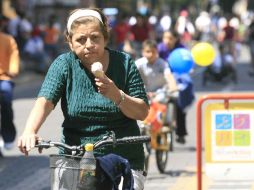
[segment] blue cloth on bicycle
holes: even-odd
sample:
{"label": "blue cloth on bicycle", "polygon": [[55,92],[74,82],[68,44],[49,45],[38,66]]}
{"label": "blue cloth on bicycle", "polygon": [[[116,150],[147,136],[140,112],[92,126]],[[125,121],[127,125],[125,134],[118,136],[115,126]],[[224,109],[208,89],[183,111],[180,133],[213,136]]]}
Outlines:
{"label": "blue cloth on bicycle", "polygon": [[131,169],[128,160],[122,157],[115,154],[109,154],[101,157],[97,157],[98,164],[101,168],[106,174],[109,177],[113,184],[113,190],[118,190],[118,187],[121,180],[121,177],[123,177],[123,185],[122,190],[134,190],[134,181]]}
{"label": "blue cloth on bicycle", "polygon": [[179,96],[177,100],[177,103],[179,107],[183,110],[188,106],[192,104],[195,98],[193,83],[191,78],[189,74],[186,73],[182,74],[174,73],[174,76],[176,80],[179,91]]}

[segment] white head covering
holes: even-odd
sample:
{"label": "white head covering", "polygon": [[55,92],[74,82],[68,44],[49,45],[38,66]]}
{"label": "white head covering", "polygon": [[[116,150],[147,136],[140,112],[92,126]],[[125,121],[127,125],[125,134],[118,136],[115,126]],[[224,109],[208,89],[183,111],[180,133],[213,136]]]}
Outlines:
{"label": "white head covering", "polygon": [[97,11],[88,9],[82,9],[75,11],[69,18],[67,24],[67,31],[70,32],[71,26],[73,22],[77,19],[81,17],[92,16],[96,18],[102,23],[103,23],[101,16]]}

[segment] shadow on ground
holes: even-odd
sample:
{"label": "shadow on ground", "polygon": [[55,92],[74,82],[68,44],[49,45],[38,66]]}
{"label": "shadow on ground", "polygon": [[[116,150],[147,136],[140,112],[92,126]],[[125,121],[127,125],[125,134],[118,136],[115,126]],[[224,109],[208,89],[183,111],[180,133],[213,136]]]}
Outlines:
{"label": "shadow on ground", "polygon": [[162,174],[158,175],[154,175],[150,176],[148,174],[147,180],[160,180],[165,178],[165,179],[169,176],[173,178],[178,178],[180,176],[184,176],[182,177],[187,176],[192,176],[196,175],[196,172],[192,171],[184,170],[172,170],[170,171],[166,171]]}
{"label": "shadow on ground", "polygon": [[0,158],[0,189],[7,190],[50,190],[50,178],[49,161],[48,157],[38,156],[31,156],[27,157],[23,156],[14,156],[8,157]]}

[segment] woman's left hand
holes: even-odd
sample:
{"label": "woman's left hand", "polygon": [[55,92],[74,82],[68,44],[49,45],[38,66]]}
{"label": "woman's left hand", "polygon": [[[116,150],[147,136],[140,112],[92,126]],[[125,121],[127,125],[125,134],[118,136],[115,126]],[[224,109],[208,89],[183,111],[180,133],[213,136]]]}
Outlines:
{"label": "woman's left hand", "polygon": [[104,76],[103,78],[95,78],[95,81],[98,88],[98,92],[105,96],[106,97],[110,99],[116,103],[118,103],[120,100],[121,94],[119,89],[112,80],[105,75]]}

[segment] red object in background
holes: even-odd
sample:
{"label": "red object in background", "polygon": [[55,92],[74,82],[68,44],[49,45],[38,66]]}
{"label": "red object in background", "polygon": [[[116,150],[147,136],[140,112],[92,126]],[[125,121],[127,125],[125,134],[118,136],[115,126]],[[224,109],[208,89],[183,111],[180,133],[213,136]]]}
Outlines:
{"label": "red object in background", "polygon": [[32,32],[31,35],[34,36],[39,36],[41,34],[41,30],[37,27],[35,27]]}
{"label": "red object in background", "polygon": [[130,26],[126,23],[120,23],[116,25],[114,29],[114,30],[116,34],[116,40],[118,44],[123,43],[126,38],[128,33],[130,30]]}
{"label": "red object in background", "polygon": [[131,28],[131,31],[134,36],[135,41],[142,42],[149,38],[149,33],[151,30],[151,26],[148,24],[144,24],[141,26],[137,25],[133,25]]}
{"label": "red object in background", "polygon": [[184,17],[188,17],[188,11],[187,10],[183,10],[179,12],[181,13],[179,15]]}
{"label": "red object in background", "polygon": [[224,40],[234,40],[235,32],[235,30],[232,26],[228,25],[227,26],[223,28],[223,30],[225,34],[223,41]]}

